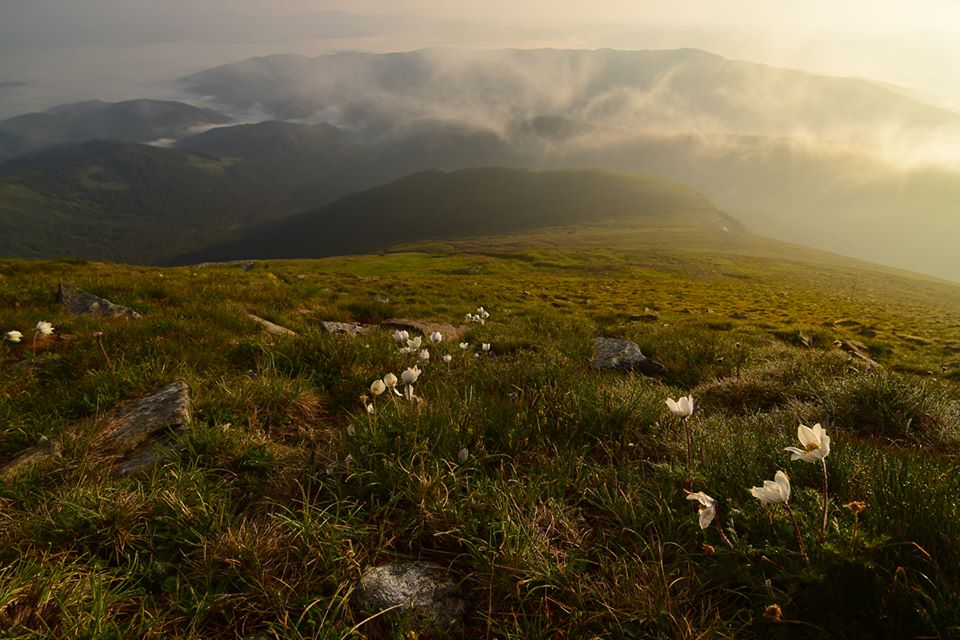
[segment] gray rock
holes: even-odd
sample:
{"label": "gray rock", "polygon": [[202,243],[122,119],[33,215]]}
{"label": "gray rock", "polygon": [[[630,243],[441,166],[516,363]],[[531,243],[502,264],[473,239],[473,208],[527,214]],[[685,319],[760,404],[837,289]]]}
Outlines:
{"label": "gray rock", "polygon": [[461,623],[466,607],[464,597],[456,582],[445,567],[433,563],[418,561],[390,563],[368,568],[363,574],[358,595],[360,606],[371,613],[376,613],[390,609],[402,614],[412,614],[429,625],[437,625],[447,630]]}
{"label": "gray rock", "polygon": [[104,317],[137,319],[141,317],[139,313],[121,305],[114,304],[108,300],[83,291],[67,283],[61,282],[59,286],[57,297],[58,302],[62,304],[69,313],[76,315],[87,315]]}
{"label": "gray rock", "polygon": [[637,344],[628,340],[615,338],[597,337],[595,341],[595,352],[592,365],[600,369],[614,369],[623,371],[636,370],[644,374],[653,376],[661,374],[665,371],[665,367],[644,355]]}
{"label": "gray rock", "polygon": [[875,367],[879,364],[870,357],[868,347],[861,342],[852,340],[848,341],[838,340],[834,341],[834,347],[844,351],[852,356],[860,359],[867,363],[868,367]]}
{"label": "gray rock", "polygon": [[344,334],[352,336],[362,335],[368,332],[369,327],[356,323],[348,323],[332,321],[321,321],[321,326],[327,333],[336,334]]}
{"label": "gray rock", "polygon": [[[153,394],[120,404],[96,421],[91,445],[109,461],[113,475],[120,477],[132,474],[153,464],[159,457],[161,450],[173,444],[190,418],[190,402],[187,385],[181,380],[164,387]],[[0,479],[8,480],[34,467],[44,467],[60,455],[64,447],[61,439],[43,442],[38,446],[30,448],[0,470]]]}
{"label": "gray rock", "polygon": [[428,336],[433,332],[438,331],[443,334],[445,341],[459,340],[468,331],[469,327],[461,325],[454,325],[427,321],[393,318],[381,322],[379,326],[393,330],[406,330],[412,332],[418,332],[424,336]]}
{"label": "gray rock", "polygon": [[268,334],[276,336],[294,336],[298,335],[294,331],[253,314],[248,313],[248,317],[262,327]]}
{"label": "gray rock", "polygon": [[59,440],[50,441],[44,437],[39,444],[26,450],[0,470],[0,480],[8,481],[35,467],[44,467],[61,454],[62,446]]}
{"label": "gray rock", "polygon": [[161,449],[172,444],[181,433],[185,425],[190,419],[190,401],[187,384],[182,381],[177,381],[150,395],[119,405],[107,415],[102,428],[100,446],[104,452],[116,458],[113,469],[114,475],[121,476],[129,475],[149,466],[157,460]]}

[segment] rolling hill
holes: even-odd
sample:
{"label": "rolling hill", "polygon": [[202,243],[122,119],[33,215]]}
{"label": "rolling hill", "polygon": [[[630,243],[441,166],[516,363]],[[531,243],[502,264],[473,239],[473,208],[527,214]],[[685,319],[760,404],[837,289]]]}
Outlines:
{"label": "rolling hill", "polygon": [[641,226],[650,229],[681,230],[716,235],[741,232],[741,226],[735,219],[720,211],[699,194],[676,183],[647,176],[591,170],[541,171],[492,167],[448,172],[433,171],[418,173],[380,187],[347,196],[329,205],[249,229],[238,240],[178,258],[176,263],[254,258],[302,258],[371,252],[414,241],[441,240],[580,224],[621,224],[626,227]]}

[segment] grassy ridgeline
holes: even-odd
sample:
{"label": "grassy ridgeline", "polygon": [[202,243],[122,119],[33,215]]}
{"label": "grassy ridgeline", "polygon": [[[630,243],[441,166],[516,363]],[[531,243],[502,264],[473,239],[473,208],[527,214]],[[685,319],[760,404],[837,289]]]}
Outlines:
{"label": "grassy ridgeline", "polygon": [[[953,459],[960,436],[957,287],[767,245],[731,244],[715,255],[679,238],[624,238],[620,249],[557,249],[561,231],[509,244],[481,241],[411,253],[306,262],[261,262],[248,272],[232,266],[159,269],[65,262],[0,262],[0,329],[27,333],[22,345],[0,344],[0,462],[45,438],[63,440],[62,454],[54,463],[0,487],[0,626],[15,637],[231,637],[258,632],[288,638],[401,637],[409,621],[366,620],[350,599],[364,566],[396,557],[436,560],[462,576],[469,602],[468,637],[845,637],[949,635],[959,626],[958,478]],[[178,378],[190,384],[194,415],[182,445],[146,478],[110,480],[83,425],[121,399],[139,396]],[[323,334],[317,321],[415,317],[457,322],[482,303],[493,315],[485,325],[470,325],[467,351],[448,340],[433,348],[416,387],[425,402],[418,410],[382,395],[369,415],[358,400],[374,379],[414,364],[383,330],[356,339]],[[588,364],[595,335],[628,336],[669,369],[664,380],[596,371]],[[823,423],[831,437],[829,524],[821,543],[820,470],[788,458],[798,423]],[[66,317],[52,300],[60,278],[138,310],[144,319],[133,322]],[[785,510],[763,506],[747,492],[779,469],[791,474],[794,506],[811,559],[805,566]],[[694,464],[686,468],[683,432],[663,401],[691,391],[700,407],[691,420]],[[713,527],[701,532],[687,487],[715,496],[730,549]],[[832,346],[835,339],[862,341],[882,366],[873,369]],[[299,331],[298,337],[270,338],[247,319],[249,311]],[[58,339],[33,351],[29,332],[38,320],[53,321]],[[113,376],[92,336],[102,330]],[[493,356],[473,357],[481,342],[491,342]],[[842,506],[855,500],[867,506],[858,516]]]}

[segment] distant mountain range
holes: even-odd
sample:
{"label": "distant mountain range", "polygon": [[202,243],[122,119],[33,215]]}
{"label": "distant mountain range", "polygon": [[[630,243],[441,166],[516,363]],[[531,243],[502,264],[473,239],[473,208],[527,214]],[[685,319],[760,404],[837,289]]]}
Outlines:
{"label": "distant mountain range", "polygon": [[[9,231],[0,238],[0,255],[40,257],[67,255],[145,263],[201,252],[207,246],[247,241],[244,228],[274,221],[417,172],[491,166],[539,169],[591,168],[659,175],[694,188],[755,232],[892,265],[960,280],[954,238],[960,237],[960,168],[926,153],[936,146],[949,152],[952,132],[960,132],[960,116],[864,81],[823,77],[726,59],[699,51],[487,51],[428,50],[401,54],[340,54],[318,58],[270,56],[219,67],[184,78],[182,85],[217,102],[223,112],[166,102],[82,103],[0,122],[0,207],[0,223]],[[306,118],[304,122],[274,121],[231,125],[246,110]]]}
{"label": "distant mountain range", "polygon": [[463,51],[448,49],[430,49],[394,54],[341,53],[311,58],[293,55],[276,55],[242,61],[191,74],[180,81],[186,90],[237,110],[263,109],[278,119],[311,118],[375,135],[432,121],[455,122],[503,133],[512,123],[546,115],[635,132],[757,135],[872,141],[893,132],[927,136],[936,130],[960,128],[960,114],[925,104],[865,80],[820,76],[726,58],[695,49],[634,51],[561,49]]}

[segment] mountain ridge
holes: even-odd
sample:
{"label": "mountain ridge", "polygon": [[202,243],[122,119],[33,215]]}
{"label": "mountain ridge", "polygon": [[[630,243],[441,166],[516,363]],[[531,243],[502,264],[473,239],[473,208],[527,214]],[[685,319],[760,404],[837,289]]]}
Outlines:
{"label": "mountain ridge", "polygon": [[346,196],[328,205],[271,222],[256,225],[237,240],[176,258],[171,264],[253,258],[308,258],[379,251],[404,242],[461,238],[583,223],[598,223],[627,218],[654,228],[665,224],[715,233],[742,231],[738,220],[718,210],[702,195],[669,180],[637,174],[596,170],[536,170],[499,167],[480,167],[455,171],[426,171],[409,175],[384,185]]}

